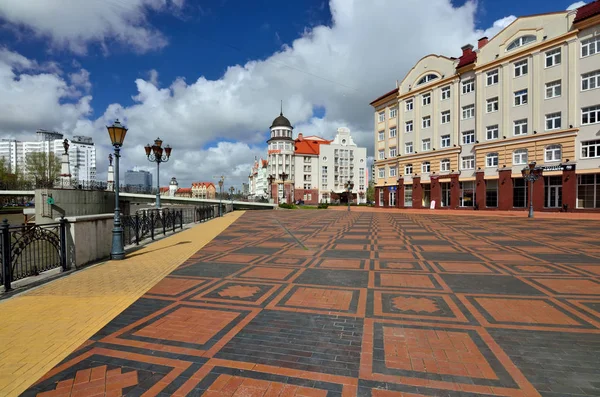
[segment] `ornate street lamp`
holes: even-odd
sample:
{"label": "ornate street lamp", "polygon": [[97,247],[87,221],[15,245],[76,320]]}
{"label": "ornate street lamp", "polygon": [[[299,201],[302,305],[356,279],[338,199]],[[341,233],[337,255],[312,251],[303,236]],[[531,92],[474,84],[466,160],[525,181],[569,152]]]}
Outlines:
{"label": "ornate street lamp", "polygon": [[224,176],[221,176],[220,180],[218,182],[220,192],[219,197],[219,215],[220,217],[223,216],[222,209],[222,192],[224,181]]}
{"label": "ornate street lamp", "polygon": [[114,191],[115,191],[115,204],[114,223],[112,231],[112,238],[111,259],[116,260],[121,260],[125,257],[123,237],[123,230],[121,224],[119,202],[119,166],[120,150],[128,130],[117,119],[111,126],[107,126],[107,128],[112,144],[114,148],[115,164]]}
{"label": "ornate street lamp", "polygon": [[529,219],[534,217],[533,200],[533,189],[535,181],[542,177],[543,171],[542,167],[537,167],[535,162],[531,162],[530,164],[522,169],[522,175],[525,180],[529,182],[530,188],[529,194],[530,196],[529,214],[528,215]]}
{"label": "ornate street lamp", "polygon": [[270,174],[267,178],[268,182],[269,195],[270,199],[273,199],[272,190],[272,185],[275,179],[275,176],[271,175]]}
{"label": "ornate street lamp", "polygon": [[344,184],[345,189],[346,187],[347,193],[347,199],[348,211],[351,211],[350,206],[350,202],[351,192],[354,187],[354,183],[350,180]]}
{"label": "ornate street lamp", "polygon": [[169,145],[163,148],[162,145],[163,141],[159,138],[157,138],[152,145],[148,144],[144,147],[147,158],[150,162],[155,162],[157,165],[157,182],[156,205],[157,209],[161,207],[160,200],[160,185],[159,181],[160,165],[163,162],[167,162],[169,161],[172,149]]}
{"label": "ornate street lamp", "polygon": [[285,182],[288,176],[289,176],[287,173],[283,172],[281,173],[280,174],[280,178],[283,182],[282,197],[282,201],[286,201],[285,198]]}
{"label": "ornate street lamp", "polygon": [[231,204],[233,205],[233,195],[235,191],[235,189],[232,185],[229,189],[230,193]]}

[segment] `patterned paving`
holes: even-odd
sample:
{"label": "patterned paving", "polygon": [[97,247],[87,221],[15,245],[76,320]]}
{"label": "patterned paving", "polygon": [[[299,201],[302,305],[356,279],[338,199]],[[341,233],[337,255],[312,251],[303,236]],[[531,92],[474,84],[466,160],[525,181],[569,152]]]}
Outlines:
{"label": "patterned paving", "polygon": [[600,238],[600,223],[583,220],[477,217],[406,213],[313,211],[248,212],[150,290],[26,391],[24,396],[285,396],[445,397],[534,396],[555,397],[600,396]]}

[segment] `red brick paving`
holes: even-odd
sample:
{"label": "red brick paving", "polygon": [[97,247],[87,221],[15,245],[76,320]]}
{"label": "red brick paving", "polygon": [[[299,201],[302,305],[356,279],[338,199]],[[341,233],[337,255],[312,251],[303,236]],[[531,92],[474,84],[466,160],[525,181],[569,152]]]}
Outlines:
{"label": "red brick paving", "polygon": [[405,211],[353,208],[353,212],[327,211],[295,211],[249,212],[213,241],[158,284],[24,394],[34,396],[122,395],[229,396],[432,397],[542,396],[553,397],[600,396],[596,364],[600,353],[600,247],[595,236],[600,235],[600,223],[550,214],[527,220],[522,214],[454,211]]}

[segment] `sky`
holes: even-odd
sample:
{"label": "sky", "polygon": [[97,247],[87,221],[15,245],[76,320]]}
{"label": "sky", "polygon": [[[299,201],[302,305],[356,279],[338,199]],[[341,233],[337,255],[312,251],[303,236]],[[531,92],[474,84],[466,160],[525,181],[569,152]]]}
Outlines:
{"label": "sky", "polygon": [[476,1],[454,0],[128,0],[1,0],[0,5],[0,138],[34,139],[36,129],[56,130],[67,135],[90,135],[97,145],[97,178],[105,180],[111,144],[105,127],[118,118],[129,128],[122,150],[121,170],[137,168],[151,171],[156,181],[156,165],[147,161],[143,147],[158,137],[173,147],[171,161],[161,165],[161,180],[163,187],[174,175],[182,188],[196,181],[215,181],[223,174],[227,185],[239,188],[246,180],[255,157],[265,157],[270,124],[280,111],[280,102],[295,131],[332,139],[338,127],[349,127],[357,144],[367,147],[369,156],[373,155],[372,109],[368,103],[394,86],[420,58],[431,53],[459,57],[461,46],[498,33],[518,16],[563,10],[585,4],[566,0],[480,0]]}

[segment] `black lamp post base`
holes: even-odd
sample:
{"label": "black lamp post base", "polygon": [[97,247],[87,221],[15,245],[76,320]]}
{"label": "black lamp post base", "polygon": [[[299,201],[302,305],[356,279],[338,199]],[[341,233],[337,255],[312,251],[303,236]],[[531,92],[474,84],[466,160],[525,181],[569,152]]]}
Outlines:
{"label": "black lamp post base", "polygon": [[121,260],[125,258],[125,253],[123,245],[123,230],[120,228],[114,228],[112,232],[112,245],[111,252],[110,256],[112,260]]}

